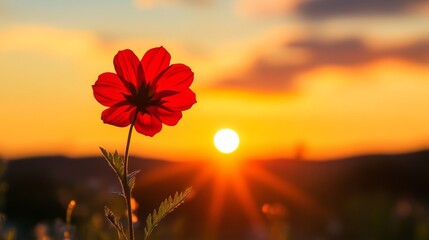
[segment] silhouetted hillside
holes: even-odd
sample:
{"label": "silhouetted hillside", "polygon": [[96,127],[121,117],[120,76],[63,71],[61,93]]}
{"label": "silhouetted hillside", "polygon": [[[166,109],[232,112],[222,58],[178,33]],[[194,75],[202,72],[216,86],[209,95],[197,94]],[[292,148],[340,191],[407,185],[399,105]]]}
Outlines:
{"label": "silhouetted hillside", "polygon": [[[243,207],[243,203],[231,187],[234,183],[227,183],[227,190],[219,227],[212,239],[269,239],[270,232],[279,223],[285,233],[293,240],[322,239],[429,239],[429,174],[429,150],[414,153],[394,155],[373,155],[356,157],[332,161],[296,161],[290,160],[252,161],[243,166],[242,172],[260,217],[264,220],[262,228],[255,227]],[[9,186],[5,211],[10,223],[18,228],[21,239],[31,239],[31,228],[41,222],[52,224],[55,219],[64,219],[66,206],[71,199],[76,199],[77,205],[73,219],[80,235],[91,221],[91,216],[103,214],[103,205],[118,205],[120,210],[120,199],[110,193],[120,189],[111,170],[101,157],[72,159],[64,157],[38,157],[9,161],[6,173],[6,180]],[[143,170],[138,176],[134,195],[140,205],[138,215],[141,220],[167,196],[194,184],[197,177],[207,166],[201,163],[183,163],[133,158],[130,168]],[[153,239],[209,239],[206,229],[210,216],[210,203],[220,197],[213,194],[214,175],[210,175],[205,183],[194,187],[194,196],[163,222],[155,234]],[[264,215],[261,209],[264,204],[283,207],[286,212],[276,217]],[[259,177],[268,172],[268,177]]]}

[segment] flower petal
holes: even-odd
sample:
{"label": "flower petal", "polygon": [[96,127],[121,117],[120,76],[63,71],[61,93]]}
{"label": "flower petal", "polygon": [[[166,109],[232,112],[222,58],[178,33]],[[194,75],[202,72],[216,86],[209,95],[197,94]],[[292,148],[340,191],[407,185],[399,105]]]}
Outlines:
{"label": "flower petal", "polygon": [[183,64],[172,64],[156,81],[156,92],[159,92],[167,90],[180,92],[189,88],[192,83],[194,78],[194,74],[191,69],[187,66]]}
{"label": "flower petal", "polygon": [[129,89],[126,88],[124,84],[116,74],[106,72],[108,73],[103,73],[99,76],[97,81],[92,87],[94,96],[99,103],[105,106],[109,107],[114,105],[124,100],[124,94],[129,95],[130,93]]}
{"label": "flower petal", "polygon": [[116,72],[122,80],[131,83],[137,90],[141,84],[144,80],[143,70],[141,66],[140,62],[138,58],[134,53],[134,52],[128,49],[120,51],[115,55],[114,60],[114,65]]}
{"label": "flower petal", "polygon": [[[163,123],[169,126],[173,126],[177,124],[178,122],[182,117],[182,112],[180,111],[170,111],[163,108],[155,108],[156,114],[158,116],[162,123]],[[149,111],[151,111],[150,109]]]}
{"label": "flower petal", "polygon": [[135,129],[140,133],[147,136],[153,137],[156,133],[160,132],[162,128],[162,124],[160,120],[156,117],[153,115],[147,113],[139,112],[136,121],[135,125]]}
{"label": "flower petal", "polygon": [[165,109],[169,111],[181,111],[191,109],[192,105],[196,103],[196,96],[194,92],[190,89],[188,89],[184,91],[179,93],[167,96],[162,98],[161,101],[160,107]]}
{"label": "flower petal", "polygon": [[120,127],[125,127],[131,124],[132,118],[134,116],[136,109],[136,107],[131,105],[125,104],[124,104],[117,106],[113,106],[103,111],[102,114],[101,118],[103,121],[105,123]]}
{"label": "flower petal", "polygon": [[160,47],[151,49],[146,52],[142,59],[141,63],[144,71],[146,82],[146,83],[150,83],[163,71],[169,66],[171,57],[164,47]]}

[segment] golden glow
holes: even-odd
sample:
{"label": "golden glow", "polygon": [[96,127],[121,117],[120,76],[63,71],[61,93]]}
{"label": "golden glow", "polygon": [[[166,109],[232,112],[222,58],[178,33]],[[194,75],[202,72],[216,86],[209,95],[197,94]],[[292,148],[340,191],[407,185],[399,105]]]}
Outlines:
{"label": "golden glow", "polygon": [[239,144],[239,137],[237,133],[233,130],[231,129],[221,129],[215,134],[214,139],[214,143],[216,147],[220,152],[228,154],[233,152],[238,148]]}
{"label": "golden glow", "polygon": [[[133,135],[132,154],[146,157],[176,160],[198,160],[219,159],[219,152],[212,146],[213,132],[223,126],[232,126],[240,135],[240,148],[234,154],[234,159],[265,159],[282,157],[291,158],[299,154],[306,159],[326,159],[364,153],[409,151],[429,147],[427,139],[429,132],[429,113],[426,109],[429,104],[429,84],[426,80],[429,71],[427,65],[393,59],[382,59],[351,67],[327,65],[312,69],[296,76],[294,89],[276,93],[250,92],[212,88],[217,79],[238,75],[251,65],[252,61],[263,49],[240,48],[239,52],[229,50],[203,56],[193,55],[176,44],[168,44],[174,60],[189,64],[195,72],[195,81],[192,88],[197,94],[198,103],[190,110],[184,112],[181,121],[174,127],[165,126],[161,132],[152,139],[138,134]],[[98,155],[98,146],[121,151],[127,134],[125,129],[103,124],[99,116],[105,108],[96,102],[92,94],[91,86],[102,71],[114,71],[112,58],[119,48],[126,46],[141,54],[153,44],[140,39],[124,39],[107,42],[92,32],[33,25],[29,26],[17,25],[0,31],[0,64],[6,69],[0,72],[0,85],[0,108],[3,112],[0,130],[7,138],[0,139],[0,157],[9,159],[37,155],[67,155],[71,156]],[[32,41],[26,41],[28,35],[32,35]],[[225,59],[235,63],[225,63]]]}

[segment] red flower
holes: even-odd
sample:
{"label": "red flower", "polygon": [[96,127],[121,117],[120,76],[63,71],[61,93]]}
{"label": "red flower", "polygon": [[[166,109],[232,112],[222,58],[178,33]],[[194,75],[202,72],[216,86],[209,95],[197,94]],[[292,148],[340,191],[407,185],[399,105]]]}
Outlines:
{"label": "red flower", "polygon": [[127,127],[135,119],[135,128],[138,132],[148,136],[153,136],[162,129],[162,123],[171,126],[175,126],[182,116],[182,111],[189,109],[196,101],[195,93],[189,88],[193,80],[194,75],[190,68],[183,64],[174,64],[170,65],[170,54],[162,47],[149,49],[140,61],[134,53],[130,50],[119,51],[114,58],[114,66],[117,74],[108,72],[100,74],[95,84],[92,86],[94,95],[97,101],[108,108],[102,112],[101,119],[105,123],[120,127]]}

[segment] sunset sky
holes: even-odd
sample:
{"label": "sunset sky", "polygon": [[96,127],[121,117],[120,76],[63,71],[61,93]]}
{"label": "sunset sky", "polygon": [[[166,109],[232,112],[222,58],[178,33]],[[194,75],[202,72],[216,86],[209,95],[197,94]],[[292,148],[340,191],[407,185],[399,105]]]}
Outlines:
{"label": "sunset sky", "polygon": [[[113,59],[118,50],[130,48],[140,57],[150,48],[164,46],[172,56],[172,63],[185,63],[196,73],[192,89],[196,92],[198,103],[185,113],[176,127],[164,126],[163,130],[153,138],[134,133],[130,153],[139,156],[173,160],[248,159],[292,158],[299,153],[306,159],[328,159],[366,153],[394,153],[429,148],[429,1],[425,0],[211,0],[134,0],[112,1],[90,0],[60,1],[38,0],[0,0],[0,158],[10,159],[36,155],[51,155],[84,156],[100,154],[98,147],[123,151],[128,129],[104,124],[99,117],[104,107],[94,99],[91,87],[102,72],[114,72]],[[222,127],[236,130],[241,140],[238,150],[230,155],[219,154],[213,145],[213,135]]]}

